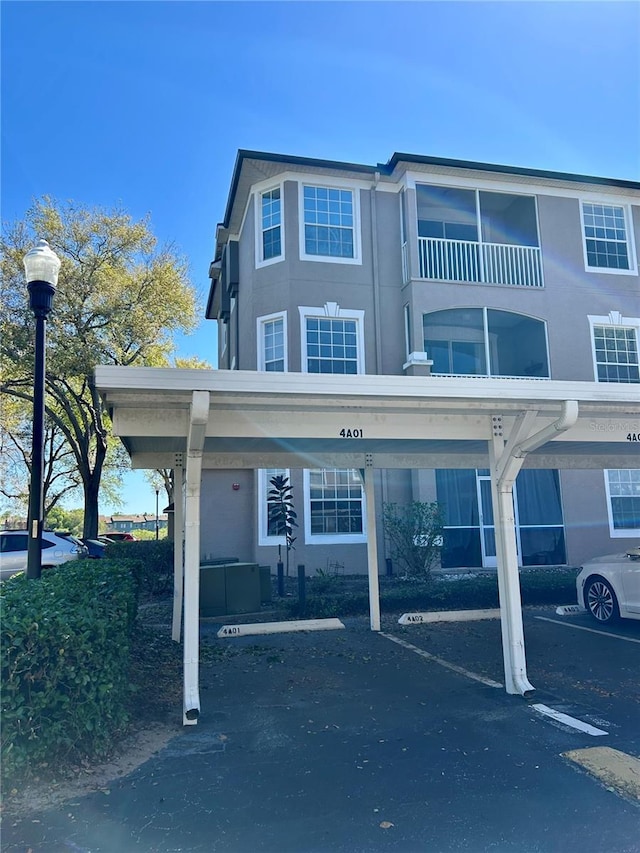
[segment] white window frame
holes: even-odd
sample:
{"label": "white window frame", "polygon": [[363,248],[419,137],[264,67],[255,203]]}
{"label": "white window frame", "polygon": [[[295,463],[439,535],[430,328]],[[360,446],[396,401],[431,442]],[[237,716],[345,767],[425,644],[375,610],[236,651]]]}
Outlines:
{"label": "white window frame", "polygon": [[[592,354],[593,374],[595,382],[599,382],[594,333],[594,326],[610,326],[616,328],[631,328],[635,330],[636,336],[636,342],[640,359],[640,317],[625,317],[616,311],[612,311],[607,315],[602,316],[596,315],[588,315],[590,331],[590,338]],[[613,383],[616,384],[638,384],[636,383]]]}
{"label": "white window frame", "polygon": [[287,312],[283,311],[257,317],[256,321],[257,327],[257,370],[266,372],[265,343],[264,333],[266,324],[281,319],[283,323],[284,363],[284,372],[288,372],[288,343],[287,320]]}
{"label": "white window frame", "polygon": [[[358,356],[357,374],[365,374],[364,321],[365,310],[341,309],[337,303],[328,302],[322,307],[298,306],[300,321],[301,351],[301,372],[308,373],[308,366],[306,324],[307,318],[352,320],[356,320]],[[322,374],[326,375],[345,375],[343,374]]]}
{"label": "white window frame", "polygon": [[363,528],[362,533],[349,533],[315,534],[311,533],[310,488],[310,469],[303,469],[304,522],[304,528],[305,544],[361,544],[367,542],[367,522],[366,501],[364,484],[360,478],[362,521]]}
{"label": "white window frame", "polygon": [[[351,183],[332,178],[330,182],[300,181],[298,185],[299,227],[299,245],[300,259],[304,261],[358,265],[362,265],[361,248],[361,225],[360,202],[360,189]],[[352,258],[323,255],[306,254],[304,211],[304,187],[324,188],[328,189],[347,190],[351,192],[353,200],[353,244],[354,254]]]}
{"label": "white window frame", "polygon": [[405,355],[407,362],[409,359],[412,351],[411,346],[412,339],[411,328],[411,307],[409,303],[405,303],[403,310],[405,342]]}
{"label": "white window frame", "polygon": [[[623,538],[632,539],[637,538],[640,534],[640,528],[615,529],[612,506],[612,499],[609,478],[609,470],[605,469],[603,473],[604,477],[605,488],[607,503],[607,508],[610,538],[615,539]],[[620,469],[610,469],[613,470],[622,470]],[[636,471],[639,469],[630,469]]]}
{"label": "white window frame", "polygon": [[[279,263],[285,260],[284,183],[278,183],[256,189],[254,192],[255,224],[255,263],[257,269]],[[276,189],[280,189],[280,232],[281,250],[280,254],[272,258],[264,259],[263,254],[262,202],[263,195]]]}
{"label": "white window frame", "polygon": [[284,534],[279,536],[268,536],[268,522],[267,495],[269,487],[269,481],[271,477],[267,478],[267,472],[277,471],[290,480],[290,469],[273,469],[257,469],[257,489],[256,489],[258,505],[258,546],[276,546],[280,545],[286,547],[286,537]]}
{"label": "white window frame", "polygon": [[[605,274],[632,275],[637,275],[637,264],[631,210],[629,205],[617,200],[591,197],[581,197],[579,201],[581,233],[585,271]],[[588,262],[584,215],[584,204],[595,204],[623,209],[627,249],[630,269],[623,269],[594,266],[590,266]]]}
{"label": "white window frame", "polygon": [[220,338],[220,352],[221,358],[225,353],[227,348],[228,342],[228,334],[227,323],[224,321],[222,321],[218,324],[219,332],[221,331]]}

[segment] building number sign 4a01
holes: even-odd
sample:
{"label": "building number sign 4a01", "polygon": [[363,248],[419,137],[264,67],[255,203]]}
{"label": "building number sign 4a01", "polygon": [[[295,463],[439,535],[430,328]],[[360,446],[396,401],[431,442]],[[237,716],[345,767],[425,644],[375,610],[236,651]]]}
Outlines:
{"label": "building number sign 4a01", "polygon": [[339,433],[339,436],[343,438],[364,438],[363,430],[360,428],[342,428]]}

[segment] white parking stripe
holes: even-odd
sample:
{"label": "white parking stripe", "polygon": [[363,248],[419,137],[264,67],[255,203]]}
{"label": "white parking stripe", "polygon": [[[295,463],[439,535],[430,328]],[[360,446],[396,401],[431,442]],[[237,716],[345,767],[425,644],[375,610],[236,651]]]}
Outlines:
{"label": "white parking stripe", "polygon": [[540,713],[566,725],[593,736],[599,736],[608,735],[608,732],[597,728],[576,718],[555,710],[543,704],[535,704],[530,706]]}
{"label": "white parking stripe", "polygon": [[466,677],[482,683],[488,686],[496,688],[502,688],[503,684],[494,681],[490,679],[476,674],[456,665],[435,656],[423,650],[416,646],[390,634],[380,632],[380,635],[408,649],[425,658]]}
{"label": "white parking stripe", "polygon": [[564,622],[546,617],[538,616],[533,617],[539,620],[553,623],[561,626],[598,634],[609,637],[634,643],[640,643],[640,639],[623,636],[595,629]]}

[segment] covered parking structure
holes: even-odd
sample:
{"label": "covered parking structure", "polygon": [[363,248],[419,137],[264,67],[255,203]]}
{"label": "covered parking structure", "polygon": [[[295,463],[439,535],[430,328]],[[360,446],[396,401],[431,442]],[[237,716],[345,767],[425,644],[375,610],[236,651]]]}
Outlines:
{"label": "covered parking structure", "polygon": [[96,383],[111,413],[115,431],[128,450],[134,469],[172,468],[175,473],[175,530],[173,639],[179,640],[184,609],[184,724],[195,724],[200,711],[198,664],[199,649],[200,490],[202,469],[319,468],[360,469],[365,491],[370,615],[371,630],[380,630],[376,513],[373,472],[379,469],[489,468],[495,524],[505,683],[507,693],[527,695],[534,689],[527,678],[513,503],[513,485],[520,468],[595,469],[640,467],[640,394],[634,385],[548,380],[363,375],[353,376],[97,366]]}

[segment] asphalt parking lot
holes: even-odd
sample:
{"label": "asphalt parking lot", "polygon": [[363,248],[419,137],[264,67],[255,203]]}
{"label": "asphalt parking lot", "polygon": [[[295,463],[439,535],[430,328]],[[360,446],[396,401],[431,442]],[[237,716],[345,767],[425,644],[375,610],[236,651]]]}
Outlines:
{"label": "asphalt parking lot", "polygon": [[[373,853],[397,850],[436,853],[451,851],[517,853],[638,853],[640,849],[640,804],[633,790],[617,788],[608,778],[596,777],[565,754],[605,748],[630,757],[640,756],[640,623],[627,623],[614,630],[599,628],[585,616],[558,617],[552,608],[528,609],[524,616],[529,677],[537,692],[528,700],[507,695],[497,684],[503,681],[499,620],[401,627],[395,617],[384,617],[381,635],[369,632],[367,619],[344,620],[345,630],[217,639],[217,624],[202,622],[203,645],[230,644],[238,655],[201,666],[202,714],[197,727],[176,727],[176,737],[147,763],[104,789],[47,812],[3,823],[3,849],[7,853],[78,851],[85,853],[162,853],[206,851],[225,853]],[[566,716],[558,719],[535,709],[536,704]]]}

